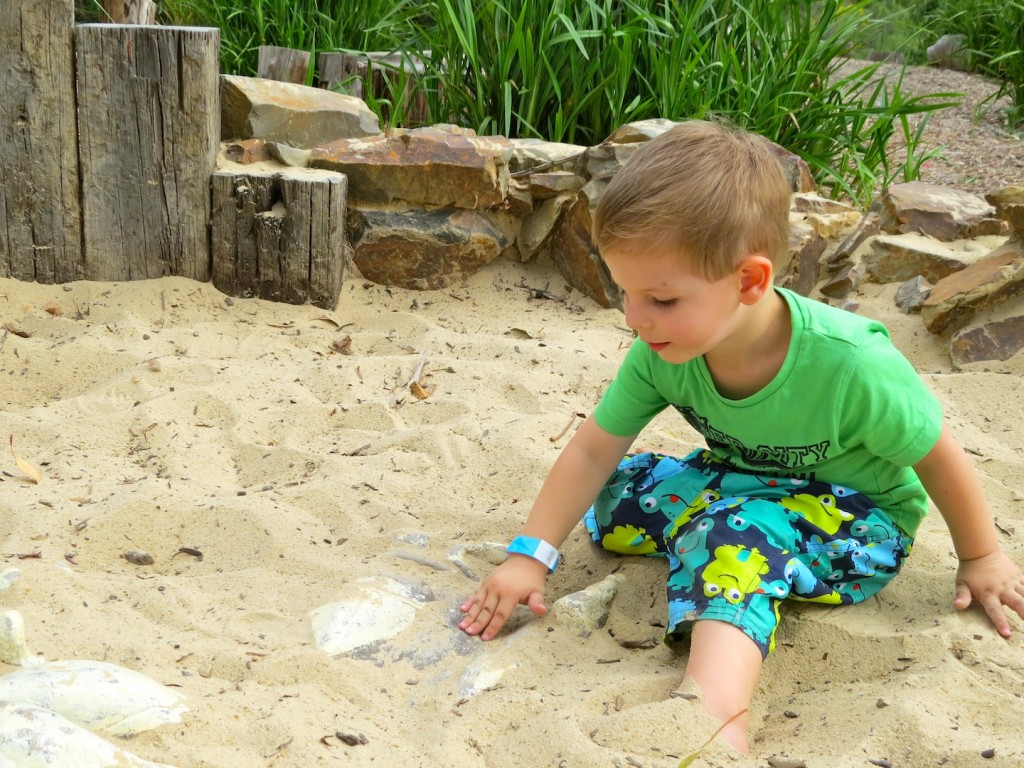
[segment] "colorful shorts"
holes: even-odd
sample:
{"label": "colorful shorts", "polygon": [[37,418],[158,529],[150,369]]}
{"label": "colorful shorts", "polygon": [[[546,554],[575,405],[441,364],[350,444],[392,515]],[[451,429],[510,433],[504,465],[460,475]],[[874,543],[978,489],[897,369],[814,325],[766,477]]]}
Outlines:
{"label": "colorful shorts", "polygon": [[590,534],[605,549],[620,553],[665,557],[669,560],[667,640],[688,633],[694,620],[713,619],[736,625],[758,645],[764,657],[774,649],[780,602],[787,598],[835,605],[858,603],[875,594],[897,574],[913,543],[868,496],[847,488],[816,481],[749,474],[729,466],[704,449],[681,458],[649,453],[626,456],[583,518]]}

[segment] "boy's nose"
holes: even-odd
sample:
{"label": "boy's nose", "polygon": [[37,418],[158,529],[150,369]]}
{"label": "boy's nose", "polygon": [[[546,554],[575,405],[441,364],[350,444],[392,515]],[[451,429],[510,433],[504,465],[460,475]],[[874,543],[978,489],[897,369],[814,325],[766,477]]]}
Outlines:
{"label": "boy's nose", "polygon": [[643,327],[647,324],[646,314],[642,310],[642,302],[638,301],[630,301],[628,297],[624,295],[623,302],[626,324],[630,329],[637,330]]}

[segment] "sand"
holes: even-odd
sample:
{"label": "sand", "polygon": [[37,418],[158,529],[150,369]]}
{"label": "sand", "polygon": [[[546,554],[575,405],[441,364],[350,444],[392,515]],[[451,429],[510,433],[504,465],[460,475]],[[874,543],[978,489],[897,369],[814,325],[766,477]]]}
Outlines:
{"label": "sand", "polygon": [[[5,447],[0,484],[0,568],[17,567],[22,575],[0,601],[24,614],[30,647],[48,659],[99,659],[131,667],[183,692],[191,709],[182,722],[140,735],[124,744],[137,755],[183,768],[340,765],[467,766],[672,766],[701,740],[688,701],[668,697],[679,681],[686,650],[659,643],[664,615],[663,562],[600,554],[578,528],[563,547],[563,565],[549,581],[549,601],[618,572],[627,577],[604,628],[581,638],[550,620],[519,616],[511,632],[487,646],[454,630],[458,605],[492,565],[467,550],[461,570],[447,556],[471,544],[506,541],[518,531],[549,464],[609,381],[631,338],[620,315],[570,291],[550,267],[497,262],[452,290],[415,293],[348,279],[336,311],[226,297],[209,285],[176,278],[129,283],[52,286],[0,280],[2,437],[43,475],[39,485],[28,482]],[[753,757],[735,758],[721,750],[696,765],[819,766],[1024,765],[1024,621],[1008,641],[998,637],[980,611],[952,612],[955,559],[944,523],[936,512],[927,519],[904,573],[877,598],[853,608],[800,607],[785,617],[753,705]],[[866,285],[860,311],[881,318],[944,404],[950,422],[976,462],[1009,551],[1024,564],[1024,399],[1024,358],[953,373],[940,341],[892,305],[893,286]],[[375,575],[419,585],[430,598],[397,639],[356,657],[330,658],[314,644],[308,612],[337,599],[347,583]],[[665,413],[641,437],[648,446],[684,453],[700,438],[679,418]],[[459,694],[459,679],[487,650],[510,666],[495,688],[467,697]],[[127,549],[149,552],[153,565],[132,565],[121,556]],[[421,362],[422,395],[419,400],[407,386]],[[529,289],[546,289],[564,301],[533,297]]]}

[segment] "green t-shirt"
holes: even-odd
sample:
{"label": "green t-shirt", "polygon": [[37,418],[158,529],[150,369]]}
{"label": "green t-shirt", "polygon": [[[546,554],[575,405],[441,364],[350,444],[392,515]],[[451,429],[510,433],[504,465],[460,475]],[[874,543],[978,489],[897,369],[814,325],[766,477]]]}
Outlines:
{"label": "green t-shirt", "polygon": [[758,393],[737,401],[719,396],[702,356],[683,364],[666,363],[642,341],[635,340],[615,378],[594,412],[597,423],[609,433],[622,436],[637,434],[662,410],[672,405],[704,436],[711,450],[733,466],[762,475],[796,476],[844,486],[869,495],[906,534],[913,536],[927,510],[927,496],[912,467],[934,447],[942,428],[941,406],[911,365],[893,345],[882,324],[778,288],[789,308],[792,327],[790,347],[779,374]]}

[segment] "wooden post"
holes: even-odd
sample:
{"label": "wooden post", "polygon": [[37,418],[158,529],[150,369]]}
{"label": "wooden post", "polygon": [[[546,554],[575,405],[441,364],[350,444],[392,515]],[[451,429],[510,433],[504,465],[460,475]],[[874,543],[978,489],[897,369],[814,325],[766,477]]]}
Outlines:
{"label": "wooden post", "polygon": [[363,97],[363,81],[366,76],[368,59],[364,56],[338,52],[324,52],[319,54],[317,62],[318,85],[322,88],[361,98]]}
{"label": "wooden post", "polygon": [[258,70],[257,74],[259,78],[305,85],[311,58],[310,52],[306,51],[276,46],[259,46],[258,51]]}
{"label": "wooden post", "polygon": [[215,167],[219,138],[219,29],[90,24],[76,27],[76,50],[84,244],[86,278],[99,281],[133,280],[175,275],[207,282],[211,278],[208,221],[210,215],[209,178]]}
{"label": "wooden post", "polygon": [[0,274],[22,280],[50,283],[81,279],[84,275],[81,240],[78,163],[75,120],[73,52],[73,11],[71,0],[35,0],[31,2],[0,1]]}
{"label": "wooden post", "polygon": [[[418,88],[426,69],[422,61],[414,57],[386,52],[349,53],[339,52],[324,52],[317,57],[319,87],[363,98],[365,88],[369,88],[371,97],[389,102],[395,98],[395,92],[399,86],[403,88],[400,105],[405,124],[424,123],[430,119],[425,98]],[[387,104],[382,104],[382,116],[389,121],[391,111]]]}
{"label": "wooden post", "polygon": [[347,176],[335,172],[292,169],[281,172],[216,172],[211,179],[213,205],[212,226],[213,284],[221,291],[231,296],[254,297],[297,304],[307,303],[333,310],[339,300],[346,257],[345,221],[347,202]]}

